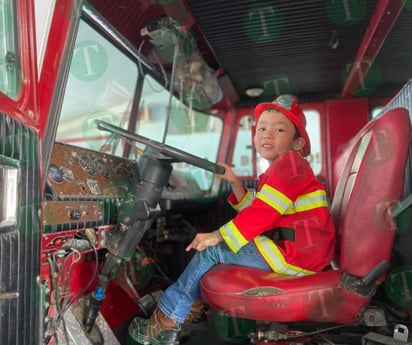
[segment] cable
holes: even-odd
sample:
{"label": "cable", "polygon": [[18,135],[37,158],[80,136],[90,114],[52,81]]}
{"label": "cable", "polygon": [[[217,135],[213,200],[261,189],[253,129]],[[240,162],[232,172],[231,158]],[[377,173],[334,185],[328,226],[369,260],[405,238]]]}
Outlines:
{"label": "cable", "polygon": [[92,247],[94,255],[95,261],[95,266],[93,274],[91,278],[85,287],[77,294],[75,298],[70,301],[66,306],[62,312],[63,315],[60,317],[63,317],[64,313],[79,299],[83,296],[85,292],[89,289],[91,285],[94,281],[97,276],[99,267],[99,263],[97,250],[94,244],[89,239],[89,242]]}
{"label": "cable", "polygon": [[179,48],[177,40],[177,39],[174,35],[173,39],[174,43],[174,53],[172,67],[171,77],[171,81],[169,91],[169,97],[167,109],[166,120],[165,129],[163,135],[162,144],[165,144],[166,140],[166,136],[167,136],[170,123],[173,94],[173,85],[175,82],[177,59],[177,57],[179,52]]}
{"label": "cable", "polygon": [[[68,283],[61,277],[65,277],[69,276],[74,264],[78,262],[81,258],[81,253],[76,249],[70,248],[71,252],[68,253],[59,271],[59,275],[57,277],[57,267],[55,255],[47,257],[47,259],[50,269],[50,274],[51,278],[50,280],[53,293],[54,291],[54,296],[57,314],[50,320],[47,333],[43,341],[45,345],[48,344],[51,338],[55,337],[61,321],[67,344],[69,341],[69,336],[64,316],[68,309],[80,298],[84,295],[94,281],[97,276],[99,267],[99,262],[97,249],[93,242],[87,237],[87,238],[93,250],[95,262],[95,267],[91,278],[83,289],[71,300],[63,301],[62,296],[66,299],[70,294],[65,295],[60,291],[63,284],[67,287]],[[73,255],[77,255],[72,261],[67,269],[67,274],[64,274],[69,260]]]}
{"label": "cable", "polygon": [[[65,301],[71,299],[69,298],[70,294],[68,288],[68,282],[66,281],[66,277],[70,276],[71,271],[75,263],[80,260],[81,256],[80,252],[72,248],[71,247],[72,252],[69,253],[66,257],[60,270],[60,273],[57,285],[57,289],[61,289],[61,293],[59,295],[59,299],[55,302],[59,305],[58,310],[60,315],[62,314],[63,308],[66,302]],[[64,318],[61,318],[61,322],[65,337],[66,343],[70,342],[69,341],[69,336],[66,323]],[[67,264],[68,266],[69,260],[76,254],[80,256],[72,260],[71,261],[70,265],[66,271]],[[57,322],[56,329],[57,330],[60,324],[59,318],[55,321]]]}
{"label": "cable", "polygon": [[[79,255],[71,263],[67,272],[71,272],[74,263],[78,262],[80,260],[81,256],[80,252],[72,248],[72,252],[68,253],[60,269],[57,269],[57,263],[56,254],[48,257],[47,259],[50,269],[50,274],[51,278],[50,281],[52,289],[54,293],[54,300],[57,314],[50,320],[49,327],[47,334],[44,340],[44,343],[47,344],[53,336],[56,336],[56,333],[60,326],[60,322],[62,321],[62,328],[65,336],[66,344],[69,340],[69,336],[65,320],[61,317],[63,313],[64,300],[70,295],[64,293],[67,289],[62,287],[67,286],[64,277],[68,277],[69,273],[65,275],[66,268],[71,257],[76,254]],[[56,343],[58,340],[56,337]]]}
{"label": "cable", "polygon": [[[159,93],[164,91],[164,89],[167,89],[168,83],[166,72],[160,60],[155,51],[156,50],[153,50],[153,54],[160,69],[161,70],[164,82],[163,88],[158,90],[152,85],[149,79],[146,80],[146,81],[150,87],[153,92]],[[139,70],[143,77],[145,77],[145,74],[140,59],[138,59],[138,64]],[[138,54],[141,55],[141,51],[145,42],[143,39],[139,46],[138,50]]]}
{"label": "cable", "polygon": [[334,343],[325,336],[321,334],[318,334],[319,337],[328,344],[331,345],[337,345]]}
{"label": "cable", "polygon": [[[72,251],[66,258],[64,263],[62,267],[61,274],[60,276],[66,277],[70,277],[71,275],[72,269],[75,263],[76,264],[81,258],[81,254],[78,250],[74,248],[70,248]],[[64,315],[63,309],[64,311],[68,302],[69,304],[70,302],[70,294],[68,290],[69,286],[69,285],[65,278],[64,280],[60,282],[58,286],[60,286],[64,287],[63,291],[67,291],[67,294],[66,292],[63,299],[62,297],[64,296],[61,296],[61,300],[62,300],[60,308]],[[71,261],[70,265],[67,270],[66,270],[66,266],[68,262],[68,259],[74,255],[77,254],[78,256]],[[64,317],[63,320],[64,322]]]}
{"label": "cable", "polygon": [[298,335],[294,335],[288,336],[288,339],[294,339],[308,336],[315,335],[329,331],[350,326],[351,325],[341,324],[339,325],[333,326],[326,328],[321,329],[316,331],[310,332],[302,333]]}

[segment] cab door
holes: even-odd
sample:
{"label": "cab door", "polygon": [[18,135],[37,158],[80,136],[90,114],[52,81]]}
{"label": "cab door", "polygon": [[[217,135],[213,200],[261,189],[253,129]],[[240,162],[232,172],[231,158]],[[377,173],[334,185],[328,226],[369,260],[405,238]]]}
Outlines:
{"label": "cab door", "polygon": [[[34,52],[33,42],[27,40],[28,31],[32,24],[31,18],[23,15],[33,11],[30,2],[0,0],[0,7],[0,191],[0,335],[1,343],[6,345],[19,344],[38,344],[40,339],[39,326],[39,314],[41,304],[38,298],[39,292],[37,279],[39,271],[40,215],[40,175],[39,136],[36,127],[36,109],[35,94],[32,90],[36,72],[35,65],[24,54]],[[21,25],[17,25],[18,14],[23,19]]]}
{"label": "cab door", "polygon": [[[58,93],[59,71],[67,40],[63,40],[61,51],[50,52],[48,41],[52,33],[57,31],[59,35],[65,35],[73,17],[67,14],[72,13],[75,1],[61,0],[42,1],[32,0],[0,0],[0,344],[5,345],[16,345],[42,344],[44,335],[45,297],[47,290],[40,278],[40,248],[42,228],[42,208],[43,181],[42,164],[44,156],[42,147],[49,136],[45,129],[50,121],[49,115],[59,104],[53,100]],[[64,30],[55,29],[62,23],[66,23]],[[45,16],[36,23],[35,14]]]}

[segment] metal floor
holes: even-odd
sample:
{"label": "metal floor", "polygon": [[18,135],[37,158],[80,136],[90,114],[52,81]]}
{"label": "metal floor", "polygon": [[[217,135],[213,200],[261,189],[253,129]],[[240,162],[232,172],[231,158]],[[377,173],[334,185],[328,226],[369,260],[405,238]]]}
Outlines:
{"label": "metal floor", "polygon": [[[86,334],[81,323],[83,307],[79,304],[76,308],[71,308],[65,313],[64,320],[57,331],[57,336],[58,344],[75,345],[138,345],[128,334],[129,323],[133,320],[130,320],[114,330],[110,328],[103,316],[99,312],[96,322],[96,327],[93,327],[91,331]],[[228,337],[222,338],[216,329],[215,324],[223,325],[220,332],[233,331],[234,330],[238,333],[242,329],[242,325],[233,327],[233,320],[220,319],[216,319],[216,314],[210,314],[206,312],[201,320],[187,325],[185,333],[189,335],[181,340],[181,344],[190,345],[226,345],[235,343],[227,341]],[[238,340],[235,344],[251,344],[248,340],[240,342]]]}
{"label": "metal floor", "polygon": [[[217,333],[215,329],[213,323],[212,326],[208,320],[205,320],[200,322],[192,324],[190,328],[190,336],[187,338],[182,340],[181,343],[183,345],[224,345],[235,344],[234,342],[229,342],[222,339]],[[120,329],[116,330],[115,334],[119,341],[121,345],[137,345],[137,343],[130,339],[127,335],[127,326],[125,326]],[[240,345],[250,344],[250,342],[247,341],[243,342],[236,342],[236,344]]]}

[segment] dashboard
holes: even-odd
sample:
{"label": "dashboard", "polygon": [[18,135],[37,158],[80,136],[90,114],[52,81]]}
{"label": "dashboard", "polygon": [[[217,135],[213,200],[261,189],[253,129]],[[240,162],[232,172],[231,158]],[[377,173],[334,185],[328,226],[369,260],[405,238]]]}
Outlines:
{"label": "dashboard", "polygon": [[[153,188],[159,188],[149,181],[160,177],[156,172],[156,167],[159,163],[152,166],[141,162],[67,144],[55,142],[47,174],[43,210],[43,222],[44,226],[42,248],[44,254],[55,252],[75,242],[80,238],[84,238],[85,234],[92,239],[96,248],[107,247],[116,228],[127,216],[140,211],[134,208],[127,208],[134,196],[139,196],[141,200],[152,195]],[[173,170],[167,186],[160,193],[163,200],[167,201],[163,206],[169,209],[179,205],[182,200],[192,201],[205,199],[205,195],[190,173],[185,173]],[[138,174],[140,168],[143,175]],[[90,249],[86,243],[86,249]]]}
{"label": "dashboard", "polygon": [[132,182],[138,173],[135,161],[62,143],[55,143],[47,175],[47,184],[45,192],[44,217],[45,233],[50,233],[68,230],[112,224],[116,223],[116,208],[129,191]]}

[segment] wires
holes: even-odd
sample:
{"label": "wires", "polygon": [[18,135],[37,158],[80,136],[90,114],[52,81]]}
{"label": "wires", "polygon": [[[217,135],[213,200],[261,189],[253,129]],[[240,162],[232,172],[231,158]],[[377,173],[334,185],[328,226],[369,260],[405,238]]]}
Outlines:
{"label": "wires", "polygon": [[[166,72],[155,50],[153,50],[153,54],[160,69],[163,77],[164,83],[163,87],[159,89],[156,89],[151,83],[149,79],[147,79],[147,82],[153,92],[159,93],[164,91],[164,89],[166,89],[168,85],[168,80]],[[140,59],[138,59],[138,64],[139,70],[142,76],[145,77],[145,73]],[[139,56],[141,56],[141,52],[145,41],[143,39],[139,46],[138,51]]]}
{"label": "wires", "polygon": [[[60,250],[47,258],[50,271],[51,299],[51,304],[54,303],[56,312],[49,321],[43,343],[48,344],[52,337],[56,337],[56,341],[58,341],[56,334],[59,328],[62,327],[66,343],[69,343],[69,336],[64,316],[68,309],[83,296],[91,286],[97,276],[99,267],[99,262],[97,249],[92,240],[85,236],[93,250],[95,264],[93,274],[87,283],[76,296],[72,297],[72,293],[70,290],[69,282],[67,278],[70,277],[74,265],[80,261],[82,256],[81,252],[75,248],[72,247],[68,248],[69,252]],[[62,255],[65,255],[63,263],[59,266],[59,259],[61,263]]]}
{"label": "wires", "polygon": [[98,255],[96,247],[90,242],[92,246],[93,251],[94,255],[95,265],[93,274],[91,278],[85,287],[70,301],[67,304],[62,311],[62,316],[61,314],[60,319],[63,317],[65,312],[76,302],[82,297],[84,296],[84,295],[91,286],[93,282],[97,276],[99,267]]}
{"label": "wires", "polygon": [[316,335],[333,330],[338,329],[339,329],[350,326],[346,324],[339,324],[334,326],[333,326],[316,330],[311,332],[305,332],[300,334],[288,336],[288,339],[296,339],[309,336]]}

